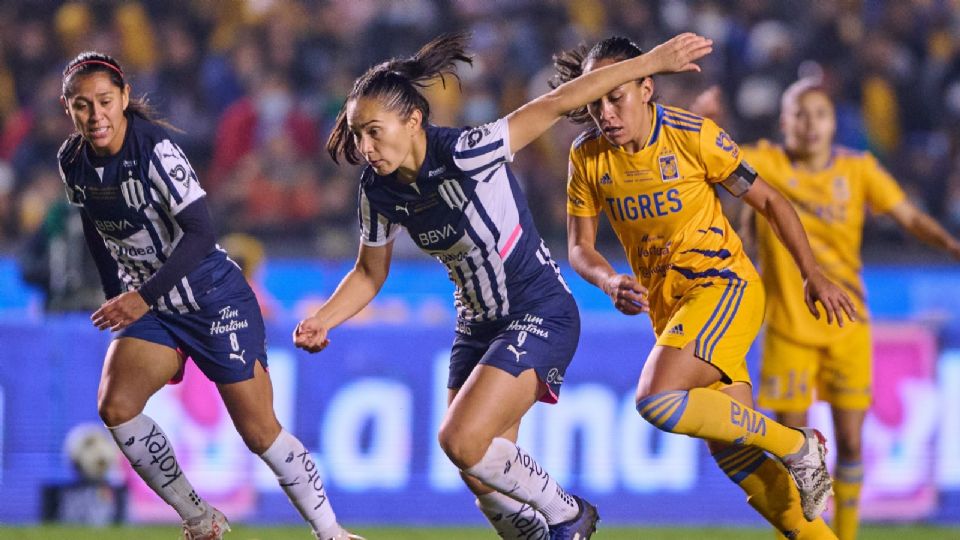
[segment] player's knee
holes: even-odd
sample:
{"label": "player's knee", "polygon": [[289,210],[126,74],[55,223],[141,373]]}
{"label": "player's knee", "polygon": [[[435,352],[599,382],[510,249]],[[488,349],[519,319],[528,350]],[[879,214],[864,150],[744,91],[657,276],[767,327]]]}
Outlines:
{"label": "player's knee", "polygon": [[102,397],[98,402],[98,413],[105,426],[112,427],[118,426],[132,419],[141,413],[143,408],[142,404],[116,396],[110,396],[108,397]]}
{"label": "player's knee", "polygon": [[673,425],[683,412],[688,394],[687,390],[673,390],[657,392],[642,392],[638,390],[636,398],[636,409],[643,418],[661,430],[670,431]]}
{"label": "player's knee", "polygon": [[247,448],[253,453],[259,455],[267,451],[272,445],[279,435],[281,428],[278,423],[273,422],[260,425],[245,424],[243,425],[237,425],[238,432]]}
{"label": "player's knee", "polygon": [[439,432],[438,437],[440,446],[451,461],[460,469],[470,468],[481,460],[487,447],[489,446],[490,440],[484,441],[478,436],[461,426],[457,426],[451,423],[444,423]]}

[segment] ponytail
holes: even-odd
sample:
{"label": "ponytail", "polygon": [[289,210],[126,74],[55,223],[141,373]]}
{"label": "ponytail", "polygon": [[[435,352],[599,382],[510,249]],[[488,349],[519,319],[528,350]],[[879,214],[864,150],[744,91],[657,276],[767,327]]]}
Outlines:
{"label": "ponytail", "polygon": [[450,75],[459,82],[456,63],[461,62],[472,65],[472,58],[466,54],[466,44],[469,39],[469,33],[460,32],[441,35],[425,45],[413,56],[406,58],[395,58],[372,67],[356,80],[337,116],[326,146],[328,153],[337,164],[341,156],[350,164],[359,164],[363,159],[350,132],[346,116],[347,104],[366,97],[377,99],[385,109],[395,112],[406,120],[416,109],[421,111],[424,124],[430,120],[430,104],[419,90],[433,85],[438,77],[442,85],[446,87],[445,76]]}

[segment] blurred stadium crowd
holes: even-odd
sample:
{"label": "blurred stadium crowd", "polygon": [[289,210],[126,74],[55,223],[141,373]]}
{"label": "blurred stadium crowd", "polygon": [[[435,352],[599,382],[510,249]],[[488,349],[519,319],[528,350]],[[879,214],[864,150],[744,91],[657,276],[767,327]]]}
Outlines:
{"label": "blurred stadium crowd", "polygon": [[[8,0],[0,4],[0,254],[15,254],[34,239],[59,234],[67,222],[55,153],[72,126],[58,102],[63,65],[81,50],[97,49],[117,57],[125,67],[136,95],[146,94],[167,120],[184,131],[177,136],[207,189],[219,232],[246,232],[264,240],[270,253],[351,258],[357,246],[355,217],[357,169],[334,166],[323,147],[332,122],[353,79],[373,63],[394,55],[407,55],[438,32],[471,29],[475,67],[462,70],[462,89],[453,81],[431,92],[436,124],[475,124],[493,120],[548,89],[552,53],[615,33],[625,34],[647,48],[680,31],[694,30],[715,39],[715,53],[703,63],[704,73],[657,79],[657,91],[663,101],[685,107],[708,85],[720,84],[728,101],[728,118],[717,119],[742,143],[776,135],[780,91],[801,74],[822,75],[839,105],[838,143],[875,152],[919,204],[956,231],[960,218],[960,0],[816,0],[808,2],[781,0],[330,0],[326,1],[264,0],[168,0],[59,2]],[[564,123],[519,157],[515,171],[530,193],[537,222],[555,251],[564,256],[566,152],[579,127]],[[882,255],[898,252],[903,238],[879,225],[867,240]]]}

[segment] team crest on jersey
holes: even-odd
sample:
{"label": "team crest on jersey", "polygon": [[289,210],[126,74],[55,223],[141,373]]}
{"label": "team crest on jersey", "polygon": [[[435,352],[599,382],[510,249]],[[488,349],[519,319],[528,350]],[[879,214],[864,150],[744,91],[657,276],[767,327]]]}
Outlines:
{"label": "team crest on jersey", "polygon": [[609,174],[605,172],[602,176],[599,181],[599,184],[603,185],[607,185],[612,184],[612,180]]}
{"label": "team crest on jersey", "polygon": [[132,171],[128,171],[129,177],[120,186],[122,195],[128,207],[138,211],[146,207],[146,203],[143,185],[140,181],[132,176]]}
{"label": "team crest on jersey", "polygon": [[833,182],[833,197],[835,201],[842,202],[848,201],[850,197],[850,192],[848,180],[845,176],[837,176]]}
{"label": "team crest on jersey", "polygon": [[679,172],[677,159],[675,155],[671,153],[659,156],[659,166],[661,177],[664,182],[675,180],[679,178]]}

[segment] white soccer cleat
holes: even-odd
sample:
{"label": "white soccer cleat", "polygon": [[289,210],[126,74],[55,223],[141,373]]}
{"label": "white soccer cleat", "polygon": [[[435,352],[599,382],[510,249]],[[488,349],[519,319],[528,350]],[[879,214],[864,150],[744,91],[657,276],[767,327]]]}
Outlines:
{"label": "white soccer cleat", "polygon": [[206,512],[201,516],[183,521],[183,532],[184,540],[222,540],[224,534],[231,530],[228,522],[224,514],[212,506],[208,506]]}
{"label": "white soccer cleat", "polygon": [[781,460],[786,468],[793,478],[799,490],[804,517],[809,521],[815,520],[825,510],[828,499],[833,493],[831,478],[827,470],[825,458],[827,451],[824,437],[818,430],[810,428],[799,428],[804,435],[806,440],[802,448],[794,454],[785,457]]}
{"label": "white soccer cleat", "polygon": [[322,536],[318,531],[313,531],[314,536],[316,540],[365,540],[364,538],[358,535],[349,532],[342,528],[335,536]]}

